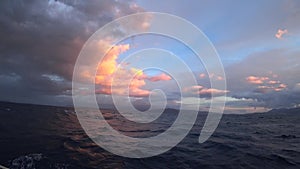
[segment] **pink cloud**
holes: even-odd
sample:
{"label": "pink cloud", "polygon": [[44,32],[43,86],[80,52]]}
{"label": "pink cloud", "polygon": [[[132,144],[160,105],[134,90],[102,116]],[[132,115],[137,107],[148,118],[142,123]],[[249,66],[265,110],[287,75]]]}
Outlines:
{"label": "pink cloud", "polygon": [[264,77],[252,76],[248,76],[246,79],[248,83],[255,84],[263,84],[264,82],[265,81],[270,79],[268,77]]}
{"label": "pink cloud", "polygon": [[287,85],[285,84],[281,84],[273,90],[277,91],[281,91],[287,88]]}
{"label": "pink cloud", "polygon": [[282,83],[277,83],[274,85],[273,83],[271,86],[263,85],[257,87],[256,92],[263,93],[265,93],[273,91],[281,91],[287,88],[287,85]]}
{"label": "pink cloud", "polygon": [[[273,91],[281,91],[287,88],[287,85],[282,83],[278,80],[273,80],[268,77],[250,76],[249,75],[246,79],[248,83],[260,85],[256,88],[256,92],[263,93],[265,93]],[[272,73],[273,72],[269,72],[270,76],[271,74],[273,78],[279,77],[277,75]]]}
{"label": "pink cloud", "polygon": [[206,77],[206,74],[204,73],[202,73],[198,76],[202,79]]}
{"label": "pink cloud", "polygon": [[191,89],[195,89],[199,90],[204,89],[204,87],[199,85],[195,85],[197,86],[192,86]]}
{"label": "pink cloud", "polygon": [[211,88],[206,88],[200,85],[196,85],[198,86],[193,86],[185,88],[184,91],[184,92],[189,93],[195,95],[209,95],[214,94],[219,95],[223,95],[229,92],[228,90],[222,90]]}
{"label": "pink cloud", "polygon": [[172,79],[172,78],[164,73],[161,74],[156,76],[150,77],[148,79],[153,82],[162,81],[167,81]]}
{"label": "pink cloud", "polygon": [[287,29],[281,30],[283,29],[278,29],[277,34],[276,32],[275,37],[278,39],[282,39],[283,35],[288,33],[288,30]]}
{"label": "pink cloud", "polygon": [[217,80],[224,80],[224,78],[220,76],[217,76]]}
{"label": "pink cloud", "polygon": [[225,95],[223,94],[230,92],[227,90],[222,90],[211,88],[206,88],[199,90],[198,94],[199,92],[200,96],[201,94],[204,95],[214,94],[221,95]]}

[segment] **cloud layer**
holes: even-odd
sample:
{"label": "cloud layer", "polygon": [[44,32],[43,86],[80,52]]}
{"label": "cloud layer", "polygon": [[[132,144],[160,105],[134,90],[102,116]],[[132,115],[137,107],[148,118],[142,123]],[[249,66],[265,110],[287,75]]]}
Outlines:
{"label": "cloud layer", "polygon": [[[71,105],[71,84],[73,68],[80,50],[87,39],[99,28],[105,24],[119,17],[129,14],[144,11],[140,5],[156,11],[169,12],[186,18],[200,28],[212,41],[220,54],[221,59],[225,67],[226,78],[212,74],[204,73],[203,68],[198,68],[198,62],[194,62],[196,66],[192,68],[199,85],[195,86],[185,86],[184,99],[190,101],[194,98],[199,99],[199,95],[209,102],[212,92],[220,97],[226,93],[231,101],[229,109],[234,109],[239,106],[274,108],[299,106],[300,102],[300,61],[299,38],[300,2],[293,1],[260,2],[260,6],[252,2],[240,2],[230,3],[211,1],[204,4],[195,0],[187,4],[180,1],[164,1],[160,4],[144,1],[137,4],[133,1],[113,1],[109,0],[93,1],[43,1],[34,0],[30,1],[0,1],[0,100],[49,104]],[[82,77],[95,80],[97,93],[108,95],[112,94],[145,97],[149,96],[152,88],[157,87],[165,91],[169,102],[174,103],[179,102],[180,94],[170,75],[163,73],[149,75],[128,63],[119,63],[120,55],[127,52],[134,47],[127,44],[116,45],[106,56],[99,66],[96,77],[92,77],[94,72],[82,71]],[[209,80],[227,80],[228,90],[224,91],[210,88]],[[183,60],[194,61],[180,48],[172,48],[172,43],[167,48],[178,52]],[[144,29],[149,27],[149,23],[142,20],[131,23],[138,29]],[[110,39],[104,39],[96,43],[100,50],[102,45],[107,45]],[[95,53],[95,60],[87,60],[86,65],[97,60],[98,53]],[[175,70],[185,79],[184,72],[180,72],[179,68]],[[121,35],[122,31],[116,30],[115,36]],[[164,41],[158,41],[160,45]]]}

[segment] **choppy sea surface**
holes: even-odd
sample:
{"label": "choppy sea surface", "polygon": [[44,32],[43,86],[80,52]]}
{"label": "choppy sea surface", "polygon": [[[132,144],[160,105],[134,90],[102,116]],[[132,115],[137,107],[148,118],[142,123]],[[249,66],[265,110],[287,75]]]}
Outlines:
{"label": "choppy sea surface", "polygon": [[[69,108],[8,103],[0,102],[0,165],[8,168],[17,169],[21,168],[27,169],[31,168],[42,169],[54,168],[59,169],[81,169],[104,168],[127,168],[134,169],[147,168],[156,169],[165,168],[228,169],[232,168],[267,169],[289,169],[300,168],[300,109],[285,109],[273,110],[269,112],[239,115],[227,114],[223,116],[217,129],[210,139],[204,143],[199,144],[198,139],[201,129],[207,114],[203,112],[199,113],[196,123],[185,139],[175,147],[163,154],[149,158],[139,159],[133,159],[117,156],[106,151],[97,145],[85,134],[78,121],[73,109]],[[148,137],[157,135],[166,130],[176,118],[178,112],[175,110],[167,109],[160,118],[150,125],[139,125],[127,121],[115,111],[111,110],[105,110],[103,114],[107,122],[115,129],[121,133],[133,137]]]}

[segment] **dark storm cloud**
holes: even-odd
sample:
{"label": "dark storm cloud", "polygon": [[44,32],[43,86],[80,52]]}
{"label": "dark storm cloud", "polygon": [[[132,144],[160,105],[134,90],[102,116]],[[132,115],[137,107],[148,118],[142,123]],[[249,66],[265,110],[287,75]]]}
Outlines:
{"label": "dark storm cloud", "polygon": [[41,97],[64,95],[69,95],[71,87],[70,82],[74,65],[77,57],[84,43],[91,34],[105,24],[120,16],[141,11],[142,9],[134,5],[130,1],[122,2],[108,0],[94,1],[41,1],[37,0],[23,1],[11,1],[0,1],[0,84],[1,100],[39,102]]}

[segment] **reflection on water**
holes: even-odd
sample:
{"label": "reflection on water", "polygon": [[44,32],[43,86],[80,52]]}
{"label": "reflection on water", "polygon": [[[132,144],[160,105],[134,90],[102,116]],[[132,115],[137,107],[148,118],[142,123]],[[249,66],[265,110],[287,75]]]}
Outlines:
{"label": "reflection on water", "polygon": [[[198,117],[197,122],[187,137],[173,149],[161,155],[144,159],[132,159],[120,157],[112,154],[104,150],[91,141],[81,128],[74,112],[70,109],[45,106],[39,106],[16,104],[0,103],[0,131],[1,135],[0,140],[0,159],[1,165],[14,167],[18,168],[21,164],[38,168],[150,168],[267,168],[300,168],[300,113],[299,109],[289,110],[282,110],[260,114],[236,115],[224,115],[218,128],[212,137],[206,142],[202,144],[197,143],[200,131],[206,116],[206,113],[200,113]],[[106,110],[103,114],[105,118],[112,127],[121,133],[133,137],[148,137],[157,135],[168,129],[177,116],[176,110],[167,110],[161,117],[151,124],[137,124],[125,119],[118,113],[114,111]],[[101,129],[100,134],[106,134],[105,129]]]}

